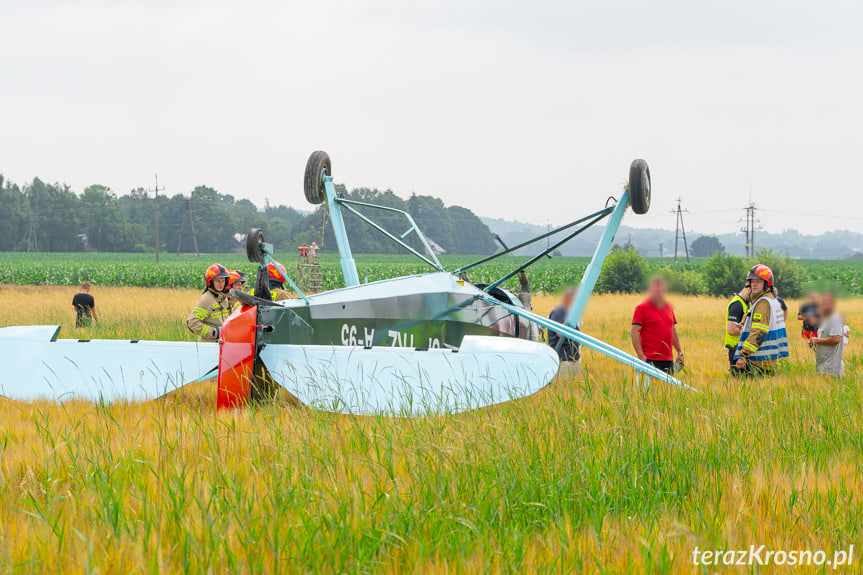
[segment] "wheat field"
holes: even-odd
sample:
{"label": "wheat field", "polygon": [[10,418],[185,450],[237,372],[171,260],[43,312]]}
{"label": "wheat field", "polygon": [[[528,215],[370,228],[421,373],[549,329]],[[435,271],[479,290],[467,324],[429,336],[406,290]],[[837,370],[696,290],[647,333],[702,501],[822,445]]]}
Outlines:
{"label": "wheat field", "polygon": [[[0,571],[13,573],[201,573],[205,572],[440,573],[535,572],[682,573],[723,571],[723,567],[693,567],[692,549],[741,549],[760,544],[775,549],[837,550],[859,542],[863,521],[863,446],[860,341],[854,337],[846,353],[847,376],[835,381],[815,375],[811,351],[793,337],[791,355],[779,376],[745,383],[727,378],[722,336],[725,301],[705,297],[674,297],[688,367],[681,377],[701,392],[691,393],[655,383],[648,389],[637,386],[630,370],[587,350],[581,377],[557,382],[528,398],[461,415],[408,419],[337,416],[276,403],[233,413],[215,412],[215,383],[207,382],[158,402],[99,405],[80,401],[21,403],[0,399]],[[60,323],[62,338],[191,339],[183,323],[197,296],[196,291],[135,288],[94,288],[101,324],[76,332],[71,304],[74,288],[0,287],[0,325]],[[587,309],[584,331],[628,350],[629,323],[638,296],[595,296]],[[840,301],[852,328],[863,325],[863,300]],[[546,315],[557,301],[554,296],[536,296],[535,310]],[[797,333],[796,302],[791,302],[790,332]]]}

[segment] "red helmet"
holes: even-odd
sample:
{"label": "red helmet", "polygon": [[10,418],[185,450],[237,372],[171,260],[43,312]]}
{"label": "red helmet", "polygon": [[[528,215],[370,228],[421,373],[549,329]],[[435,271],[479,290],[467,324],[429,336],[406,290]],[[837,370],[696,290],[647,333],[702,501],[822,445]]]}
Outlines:
{"label": "red helmet", "polygon": [[275,281],[284,284],[287,280],[288,276],[286,270],[280,263],[276,262],[272,262],[267,264],[267,270],[271,281]]}
{"label": "red helmet", "polygon": [[228,278],[229,276],[228,272],[226,268],[220,264],[215,263],[206,269],[205,276],[205,283],[208,288],[212,288],[212,284],[213,280],[220,278]]}
{"label": "red helmet", "polygon": [[246,279],[244,273],[241,271],[235,270],[231,270],[227,273],[229,274],[228,279],[226,285],[226,290],[232,288],[238,284],[246,284]]}
{"label": "red helmet", "polygon": [[757,264],[750,269],[746,280],[761,279],[765,281],[767,287],[772,287],[774,284],[774,275],[772,271],[768,266],[761,264]]}

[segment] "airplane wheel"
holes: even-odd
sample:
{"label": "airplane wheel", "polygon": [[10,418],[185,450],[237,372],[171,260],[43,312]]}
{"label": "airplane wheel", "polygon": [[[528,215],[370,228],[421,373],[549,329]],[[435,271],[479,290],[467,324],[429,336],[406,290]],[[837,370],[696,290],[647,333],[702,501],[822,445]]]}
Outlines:
{"label": "airplane wheel", "polygon": [[264,258],[264,254],[260,246],[260,244],[264,243],[264,236],[262,231],[257,228],[251,228],[247,236],[246,244],[247,256],[250,262],[255,263],[260,263]]}
{"label": "airplane wheel", "polygon": [[326,199],[323,179],[324,175],[332,175],[331,161],[327,153],[322,151],[316,151],[312,153],[307,162],[304,179],[304,190],[305,196],[308,202],[315,205],[320,204]]}
{"label": "airplane wheel", "polygon": [[647,162],[641,158],[633,161],[630,168],[629,179],[630,201],[633,211],[637,214],[644,214],[648,212],[650,206],[651,194],[651,186],[650,171]]}

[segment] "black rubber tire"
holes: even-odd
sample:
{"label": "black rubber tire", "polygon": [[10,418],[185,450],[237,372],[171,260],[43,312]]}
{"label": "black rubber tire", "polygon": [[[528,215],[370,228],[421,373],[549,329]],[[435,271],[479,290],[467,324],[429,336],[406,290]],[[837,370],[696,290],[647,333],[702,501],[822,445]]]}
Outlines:
{"label": "black rubber tire", "polygon": [[632,162],[630,169],[629,179],[630,203],[634,212],[640,215],[647,213],[649,209],[651,198],[651,188],[650,171],[647,162],[642,159],[637,159]]}
{"label": "black rubber tire", "polygon": [[304,178],[304,190],[305,196],[308,202],[315,205],[323,203],[326,198],[323,180],[324,175],[332,176],[332,172],[331,161],[327,153],[322,151],[316,151],[312,153],[307,162]]}
{"label": "black rubber tire", "polygon": [[269,286],[269,274],[266,268],[259,268],[254,287],[254,296],[265,301],[272,301],[272,297]]}
{"label": "black rubber tire", "polygon": [[248,233],[246,243],[247,256],[250,262],[255,263],[260,263],[264,259],[264,254],[259,245],[264,242],[264,236],[262,231],[257,228],[251,228]]}

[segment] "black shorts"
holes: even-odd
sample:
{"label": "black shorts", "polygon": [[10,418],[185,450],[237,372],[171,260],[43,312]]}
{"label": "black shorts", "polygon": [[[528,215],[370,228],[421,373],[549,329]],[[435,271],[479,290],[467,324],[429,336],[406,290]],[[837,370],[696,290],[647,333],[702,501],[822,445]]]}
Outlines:
{"label": "black shorts", "polygon": [[674,374],[674,361],[646,359],[646,363],[660,370],[669,374]]}

